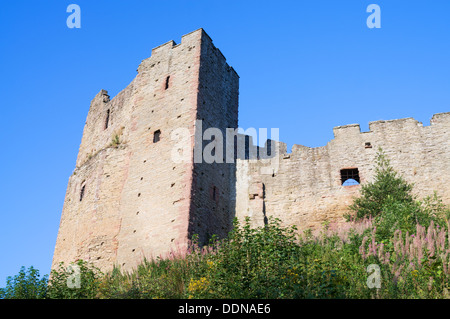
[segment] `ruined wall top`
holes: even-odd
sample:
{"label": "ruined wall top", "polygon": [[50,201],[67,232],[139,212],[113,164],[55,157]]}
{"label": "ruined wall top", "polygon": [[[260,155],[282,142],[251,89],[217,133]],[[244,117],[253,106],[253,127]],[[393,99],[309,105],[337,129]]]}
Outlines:
{"label": "ruined wall top", "polygon": [[[340,140],[351,139],[355,137],[367,138],[372,134],[389,134],[389,132],[393,133],[406,134],[412,130],[420,132],[427,132],[434,133],[430,130],[450,127],[450,112],[445,112],[443,113],[437,113],[433,115],[428,126],[424,126],[423,123],[418,121],[411,117],[391,120],[381,120],[369,122],[369,131],[365,132],[361,131],[360,124],[352,124],[334,127],[333,129],[334,139],[330,140],[325,146],[315,147],[310,147],[298,144],[293,144],[291,152],[288,152],[286,143],[279,141],[273,141],[272,148],[278,151],[278,155],[291,154],[295,154],[305,150],[319,150],[325,148],[336,140]],[[266,141],[264,147],[254,146],[253,138],[247,135],[248,143],[256,148],[257,150],[255,154],[263,153],[267,147],[269,140]],[[252,153],[250,151],[250,158],[248,155],[245,159],[249,159],[253,160],[257,158],[251,156]],[[276,152],[271,152],[272,156],[274,156]],[[247,143],[246,147],[249,147]],[[238,158],[243,159],[243,157]]]}
{"label": "ruined wall top", "polygon": [[[181,37],[181,43],[177,44],[173,39],[152,49],[151,55],[149,59],[154,56],[158,56],[162,54],[169,54],[171,50],[191,41],[191,39],[200,37],[206,40],[208,44],[212,46],[222,58],[225,62],[227,60],[220,50],[215,46],[211,37],[207,34],[203,28],[198,29],[193,31],[186,34]],[[233,72],[237,74],[233,67],[226,64],[228,69]]]}

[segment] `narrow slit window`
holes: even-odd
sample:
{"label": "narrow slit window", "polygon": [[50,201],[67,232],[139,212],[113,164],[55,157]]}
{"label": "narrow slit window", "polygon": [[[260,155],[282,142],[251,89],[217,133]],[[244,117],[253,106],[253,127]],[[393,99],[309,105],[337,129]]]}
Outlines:
{"label": "narrow slit window", "polygon": [[80,203],[83,199],[85,194],[85,189],[86,185],[82,185],[80,193]]}
{"label": "narrow slit window", "polygon": [[212,198],[215,202],[217,198],[217,189],[214,185],[212,192]]}
{"label": "narrow slit window", "polygon": [[[211,152],[211,156],[215,156],[216,154],[216,150],[217,144],[215,144],[215,145]],[[211,140],[213,142],[214,142],[216,138],[213,134],[213,136]]]}
{"label": "narrow slit window", "polygon": [[160,141],[161,136],[161,132],[162,131],[158,130],[154,132],[153,141],[153,143],[156,143]]}
{"label": "narrow slit window", "polygon": [[341,185],[344,186],[348,186],[359,185],[360,183],[360,179],[359,172],[358,168],[352,168],[350,169],[342,169],[341,172]]}
{"label": "narrow slit window", "polygon": [[169,87],[170,76],[167,76],[165,83],[165,89],[166,91]]}
{"label": "narrow slit window", "polygon": [[110,116],[110,110],[108,109],[106,113],[105,125],[104,128],[105,130],[108,129]]}

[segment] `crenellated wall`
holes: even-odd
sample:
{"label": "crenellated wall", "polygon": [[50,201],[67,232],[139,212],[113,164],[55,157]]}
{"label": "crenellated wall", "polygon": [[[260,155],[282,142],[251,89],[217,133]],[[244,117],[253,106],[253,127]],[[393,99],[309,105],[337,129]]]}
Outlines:
{"label": "crenellated wall", "polygon": [[373,178],[376,153],[380,146],[391,161],[392,166],[408,181],[415,184],[414,191],[420,197],[431,196],[435,190],[443,199],[446,204],[450,204],[450,113],[441,113],[433,115],[430,126],[424,126],[419,122],[411,118],[388,121],[378,121],[369,123],[369,132],[361,132],[358,124],[334,127],[334,139],[322,147],[311,148],[300,145],[293,145],[291,154],[287,152],[285,143],[277,143],[279,164],[274,174],[261,174],[261,168],[268,165],[256,160],[237,160],[237,191],[236,214],[241,219],[248,215],[253,219],[255,225],[262,225],[268,216],[278,217],[287,225],[296,225],[299,229],[318,228],[325,221],[343,221],[343,216],[354,197],[359,195],[360,185],[342,186],[341,169],[358,169],[361,184],[369,181]]}

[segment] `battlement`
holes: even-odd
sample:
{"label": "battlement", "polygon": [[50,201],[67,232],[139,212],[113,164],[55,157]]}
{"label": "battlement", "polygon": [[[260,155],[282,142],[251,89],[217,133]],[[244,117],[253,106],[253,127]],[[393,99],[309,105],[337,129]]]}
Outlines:
{"label": "battlement", "polygon": [[[201,35],[206,35],[206,32],[201,28],[198,29],[193,31],[186,34],[181,37],[181,42],[182,43],[178,44],[173,40],[171,40],[156,47],[152,49],[151,57],[152,56],[156,54],[160,54],[162,52],[166,52],[169,50],[184,44],[193,38],[200,38],[203,36]],[[208,37],[210,40],[209,36]]]}
{"label": "battlement", "polygon": [[[421,129],[424,130],[429,130],[430,127],[446,127],[450,128],[450,112],[445,113],[438,113],[433,115],[430,121],[430,126],[425,126],[420,122],[411,117],[407,118],[390,120],[382,120],[374,121],[369,123],[369,131],[365,132],[361,132],[360,124],[352,124],[333,127],[334,139],[328,142],[325,146],[315,147],[310,147],[299,144],[294,144],[290,152],[288,152],[286,143],[279,141],[273,141],[273,151],[267,152],[267,145],[270,140],[267,140],[264,147],[256,146],[253,142],[252,136],[241,134],[241,139],[246,138],[245,151],[246,156],[237,156],[242,160],[257,160],[261,158],[260,154],[269,154],[263,158],[270,158],[275,156],[275,154],[286,159],[290,158],[289,154],[298,155],[305,152],[314,151],[318,152],[325,151],[328,146],[338,140],[345,140],[361,142],[360,140],[364,140],[364,147],[370,148],[374,147],[370,141],[370,135],[385,134],[400,134],[405,133],[404,131]],[[253,147],[254,151],[251,151]]]}
{"label": "battlement", "polygon": [[337,138],[344,135],[353,135],[361,133],[360,125],[358,124],[348,124],[350,125],[346,125],[335,127],[333,129],[334,137]]}
{"label": "battlement", "polygon": [[374,121],[369,123],[369,132],[376,132],[380,130],[391,129],[395,129],[400,130],[405,128],[416,127],[423,127],[423,124],[415,119],[410,117],[410,118],[397,119],[391,120],[382,120]]}
{"label": "battlement", "polygon": [[430,124],[433,125],[441,123],[447,123],[447,125],[450,121],[450,112],[444,112],[440,113],[437,113],[433,115],[431,121],[430,119]]}
{"label": "battlement", "polygon": [[229,66],[223,53],[214,45],[213,41],[203,28],[198,29],[193,31],[186,34],[181,37],[181,43],[177,44],[173,39],[152,49],[151,56],[147,60],[153,57],[161,55],[165,55],[169,54],[170,50],[177,48],[184,45],[191,46],[193,41],[200,39],[204,40],[208,45],[212,46],[213,50],[219,55],[226,65],[228,70],[235,73],[238,77],[239,76],[233,67]]}
{"label": "battlement", "polygon": [[[336,138],[341,137],[345,138],[346,137],[362,133],[376,133],[379,131],[389,129],[398,129],[396,130],[407,129],[413,127],[424,127],[422,122],[420,122],[411,117],[407,118],[398,119],[390,120],[381,120],[369,122],[369,132],[361,132],[359,124],[352,124],[348,125],[340,126],[333,128],[334,137]],[[439,113],[433,115],[430,121],[430,126],[437,125],[450,125],[450,112],[445,113]]]}

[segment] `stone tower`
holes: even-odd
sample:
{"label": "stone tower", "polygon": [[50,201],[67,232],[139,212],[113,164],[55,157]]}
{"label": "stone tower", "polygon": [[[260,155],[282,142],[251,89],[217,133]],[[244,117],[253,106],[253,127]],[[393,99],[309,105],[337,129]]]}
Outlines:
{"label": "stone tower", "polygon": [[176,139],[178,129],[188,130],[188,149],[192,150],[201,146],[196,140],[209,127],[217,128],[224,132],[226,128],[238,128],[238,104],[239,76],[227,63],[224,57],[202,28],[183,36],[180,44],[170,41],[152,50],[151,56],[140,64],[136,78],[122,91],[111,100],[106,90],[100,90],[91,103],[74,172],[69,180],[53,260],[53,269],[61,262],[66,263],[81,259],[91,262],[103,270],[109,270],[114,264],[126,269],[132,269],[145,258],[151,258],[185,248],[192,234],[198,234],[201,242],[206,242],[212,233],[223,237],[230,230],[235,211],[235,164],[216,163],[212,164],[194,163],[193,156],[187,155],[188,161],[176,162],[172,154],[184,151],[179,149],[180,141]]}

